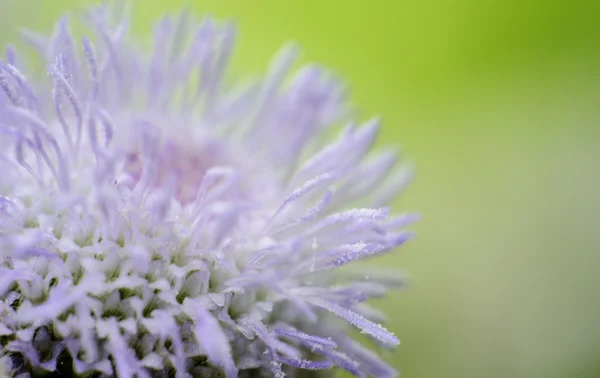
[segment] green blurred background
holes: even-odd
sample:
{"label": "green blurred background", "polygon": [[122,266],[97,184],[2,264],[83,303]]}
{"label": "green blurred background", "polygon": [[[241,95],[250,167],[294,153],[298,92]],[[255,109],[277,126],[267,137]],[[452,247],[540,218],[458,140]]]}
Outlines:
{"label": "green blurred background", "polygon": [[[175,10],[188,3],[192,11],[237,20],[241,31],[234,65],[236,74],[257,74],[263,71],[269,58],[287,40],[297,40],[303,47],[303,61],[319,61],[336,70],[353,86],[352,98],[364,115],[383,114],[385,124],[379,143],[398,145],[418,166],[416,183],[396,202],[396,209],[422,212],[423,220],[417,227],[419,238],[382,262],[408,270],[413,282],[411,290],[395,294],[381,304],[391,315],[390,328],[402,338],[402,347],[388,356],[406,378],[503,377],[600,377],[600,221],[600,1],[506,1],[432,0],[424,1],[280,0],[135,0],[135,32],[142,37],[153,20],[166,10]],[[47,31],[62,12],[90,2],[73,0],[0,0],[0,44],[17,38],[18,26]]]}

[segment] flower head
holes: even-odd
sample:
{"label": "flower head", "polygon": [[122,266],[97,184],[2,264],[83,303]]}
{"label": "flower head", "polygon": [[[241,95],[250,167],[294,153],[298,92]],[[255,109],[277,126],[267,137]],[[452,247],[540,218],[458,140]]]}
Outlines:
{"label": "flower head", "polygon": [[[229,86],[223,75],[234,43],[235,27],[208,19],[197,25],[185,13],[179,18],[166,17],[156,26],[152,52],[146,55],[127,36],[127,20],[114,22],[107,7],[86,12],[86,23],[94,32],[93,37],[77,40],[69,33],[66,19],[60,21],[51,39],[30,33],[24,34],[49,66],[46,80],[28,80],[19,68],[22,60],[10,46],[0,67],[0,370],[8,374],[54,372],[124,377],[285,376],[295,376],[302,370],[329,371],[336,366],[360,377],[394,377],[396,371],[348,335],[354,327],[384,348],[399,344],[397,338],[380,325],[384,316],[364,303],[403,281],[398,275],[354,266],[354,262],[390,251],[413,236],[402,228],[415,220],[413,215],[390,217],[387,203],[404,187],[411,173],[405,166],[395,169],[397,154],[389,151],[368,155],[379,125],[378,118],[355,126],[341,84],[319,65],[306,65],[285,81],[297,49],[288,47],[277,56],[264,78],[246,85]],[[336,140],[327,143],[323,132],[344,122],[349,124]]]}

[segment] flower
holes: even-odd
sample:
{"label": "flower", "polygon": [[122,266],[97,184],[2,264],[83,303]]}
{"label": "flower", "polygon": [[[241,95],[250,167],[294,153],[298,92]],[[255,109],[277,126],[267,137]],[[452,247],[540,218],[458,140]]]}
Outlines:
{"label": "flower", "polygon": [[[64,376],[81,375],[131,377],[295,376],[306,370],[330,376],[337,366],[359,377],[393,377],[396,371],[348,335],[354,327],[384,348],[398,345],[398,339],[380,325],[385,317],[364,303],[369,298],[383,296],[388,288],[404,284],[401,275],[350,263],[391,251],[413,236],[403,228],[417,219],[415,215],[389,216],[388,202],[406,185],[412,170],[404,164],[397,169],[395,151],[368,154],[379,126],[378,118],[356,126],[345,98],[345,89],[331,73],[312,63],[303,67],[286,83],[297,48],[287,47],[277,56],[264,79],[232,87],[223,75],[233,49],[234,25],[207,19],[196,25],[185,11],[179,18],[166,17],[156,26],[152,54],[146,55],[127,36],[127,17],[114,23],[110,8],[91,8],[84,18],[94,37],[76,41],[69,32],[66,18],[59,22],[51,39],[28,32],[24,35],[49,65],[47,79],[28,80],[19,69],[21,58],[10,46],[0,67],[0,271],[0,372],[10,375],[58,372]],[[328,130],[344,123],[349,124],[336,140],[327,141]]]}

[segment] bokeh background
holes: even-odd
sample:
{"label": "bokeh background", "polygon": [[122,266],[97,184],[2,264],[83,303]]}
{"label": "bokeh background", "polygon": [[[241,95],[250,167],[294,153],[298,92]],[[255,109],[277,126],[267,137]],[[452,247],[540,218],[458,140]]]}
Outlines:
{"label": "bokeh background", "polygon": [[[339,0],[134,0],[134,32],[144,39],[152,21],[166,10],[176,10],[186,3],[192,12],[237,20],[241,33],[234,61],[234,74],[259,74],[265,69],[268,59],[285,41],[296,40],[303,46],[303,61],[318,61],[334,69],[351,84],[353,101],[364,115],[383,114],[385,124],[379,143],[399,145],[418,168],[417,180],[395,204],[397,210],[419,211],[424,218],[416,228],[420,238],[378,263],[397,266],[411,273],[412,289],[395,294],[380,304],[391,316],[390,328],[402,338],[402,346],[387,357],[408,378],[500,377],[529,378],[600,377],[600,75],[600,1],[453,0],[371,0],[367,1]],[[0,0],[0,45],[17,39],[20,26],[47,32],[62,12],[91,2],[78,0]]]}

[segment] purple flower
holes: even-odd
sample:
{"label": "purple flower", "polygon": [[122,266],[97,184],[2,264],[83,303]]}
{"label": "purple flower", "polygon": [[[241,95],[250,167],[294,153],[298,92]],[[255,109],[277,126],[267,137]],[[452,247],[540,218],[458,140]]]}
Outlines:
{"label": "purple flower", "polygon": [[[295,376],[303,369],[328,376],[338,367],[360,377],[393,377],[396,371],[347,335],[354,327],[383,347],[394,347],[400,341],[379,324],[384,316],[364,303],[367,299],[384,295],[387,289],[403,283],[402,276],[378,270],[371,272],[355,262],[391,251],[413,236],[403,228],[417,219],[413,214],[392,218],[386,205],[406,184],[412,171],[404,165],[396,169],[397,154],[389,151],[369,155],[379,126],[378,118],[356,126],[345,98],[345,90],[333,75],[315,64],[306,65],[286,80],[297,49],[288,46],[276,58],[263,79],[231,87],[225,75],[235,36],[235,27],[208,19],[197,25],[185,12],[178,18],[165,17],[156,27],[152,52],[146,55],[127,36],[127,19],[115,23],[108,7],[86,12],[85,22],[94,32],[92,37],[77,40],[69,33],[66,18],[59,23],[51,39],[28,32],[25,37],[48,65],[48,77],[28,80],[21,70],[23,59],[9,46],[0,73],[0,375],[36,374],[57,371],[65,376],[91,374],[122,377]],[[327,142],[328,128],[349,124],[337,139]]]}

